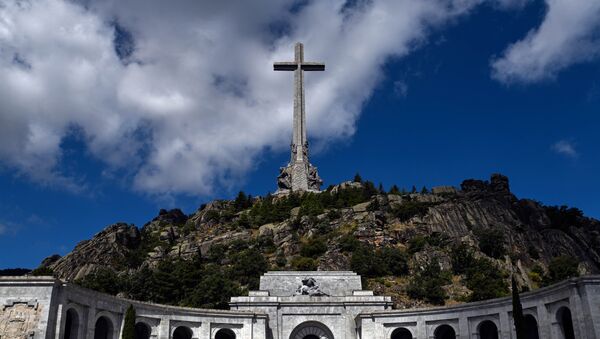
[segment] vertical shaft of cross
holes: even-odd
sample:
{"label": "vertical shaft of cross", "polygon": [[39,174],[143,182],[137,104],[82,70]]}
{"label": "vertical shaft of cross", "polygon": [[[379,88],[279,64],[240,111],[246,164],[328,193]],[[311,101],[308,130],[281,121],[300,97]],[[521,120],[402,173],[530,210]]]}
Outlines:
{"label": "vertical shaft of cross", "polygon": [[295,62],[297,66],[294,72],[295,87],[294,90],[294,100],[293,127],[294,131],[293,134],[292,147],[296,147],[295,152],[292,153],[292,157],[295,153],[295,159],[290,159],[293,161],[304,161],[304,149],[306,142],[306,131],[305,126],[306,122],[305,111],[303,71],[301,66],[304,60],[303,51],[303,43],[296,43],[295,48]]}

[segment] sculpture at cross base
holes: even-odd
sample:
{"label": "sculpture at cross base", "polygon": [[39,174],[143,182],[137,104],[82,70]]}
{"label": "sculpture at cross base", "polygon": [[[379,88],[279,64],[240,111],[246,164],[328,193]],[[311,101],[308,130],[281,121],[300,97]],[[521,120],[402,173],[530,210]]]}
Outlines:
{"label": "sculpture at cross base", "polygon": [[304,61],[303,46],[300,42],[295,44],[295,60],[291,62],[276,62],[274,65],[274,71],[294,71],[294,99],[293,130],[290,161],[288,165],[280,168],[280,173],[278,177],[278,193],[283,193],[291,191],[308,191],[319,192],[323,182],[318,174],[317,168],[309,163],[308,152],[308,145],[306,129],[306,121],[304,91],[304,71],[325,71],[325,65],[321,63],[311,62]]}

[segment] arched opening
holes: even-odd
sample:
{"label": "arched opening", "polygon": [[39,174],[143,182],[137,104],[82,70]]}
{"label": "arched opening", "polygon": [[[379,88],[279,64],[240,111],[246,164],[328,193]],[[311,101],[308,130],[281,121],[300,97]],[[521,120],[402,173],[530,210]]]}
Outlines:
{"label": "arched opening", "polygon": [[498,339],[498,330],[496,325],[493,321],[487,320],[482,322],[479,325],[479,331],[478,329],[480,339]]}
{"label": "arched opening", "polygon": [[456,334],[454,330],[450,325],[444,325],[446,324],[438,326],[434,332],[434,338],[437,339],[454,339],[456,338]]}
{"label": "arched opening", "polygon": [[150,326],[143,322],[139,322],[135,324],[134,334],[134,338],[137,339],[149,339],[151,335],[151,330]]}
{"label": "arched opening", "polygon": [[292,332],[289,339],[334,339],[332,332],[322,323],[313,321],[309,321],[301,324],[296,327]]}
{"label": "arched opening", "polygon": [[71,308],[66,311],[66,317],[64,333],[64,339],[78,339],[79,323],[79,316],[76,310]]}
{"label": "arched opening", "polygon": [[191,329],[185,326],[178,326],[173,333],[173,339],[191,339],[193,335],[193,333]]}
{"label": "arched opening", "polygon": [[394,330],[391,335],[391,339],[413,339],[412,334],[408,329],[404,328],[398,328]]}
{"label": "arched opening", "polygon": [[572,316],[569,308],[563,305],[557,312],[556,316],[561,330],[562,338],[567,339],[575,339],[574,329],[572,320]]}
{"label": "arched opening", "polygon": [[526,314],[524,317],[524,325],[525,339],[539,339],[538,327],[537,322],[534,316],[530,314]]}
{"label": "arched opening", "polygon": [[110,319],[104,316],[100,316],[96,321],[94,332],[94,339],[112,339],[113,337],[114,328],[112,323]]}
{"label": "arched opening", "polygon": [[215,336],[215,339],[236,339],[236,336],[234,332],[230,329],[222,329],[218,330]]}

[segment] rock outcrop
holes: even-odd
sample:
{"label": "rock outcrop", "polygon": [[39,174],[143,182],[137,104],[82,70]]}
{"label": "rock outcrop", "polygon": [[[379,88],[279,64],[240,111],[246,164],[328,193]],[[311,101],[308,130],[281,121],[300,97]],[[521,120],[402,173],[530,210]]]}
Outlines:
{"label": "rock outcrop", "polygon": [[[336,270],[351,270],[351,253],[343,249],[349,238],[376,248],[390,246],[410,251],[409,264],[411,272],[422,266],[435,255],[442,266],[449,266],[452,246],[462,242],[474,249],[476,256],[487,256],[480,248],[480,233],[489,230],[499,231],[503,239],[498,239],[506,249],[506,253],[492,260],[508,272],[516,272],[520,283],[533,289],[537,286],[530,273],[534,267],[546,268],[551,259],[560,255],[568,255],[578,259],[581,273],[598,273],[600,269],[600,222],[578,214],[576,209],[560,211],[574,215],[568,223],[558,223],[549,208],[533,200],[516,198],[510,191],[508,177],[495,173],[489,181],[469,179],[460,184],[460,189],[444,186],[429,193],[387,194],[361,183],[351,182],[340,184],[322,193],[338,197],[341,192],[369,191],[369,196],[356,204],[324,208],[306,203],[301,206],[286,206],[283,217],[261,222],[260,205],[269,199],[275,204],[278,198],[255,198],[249,203],[250,209],[237,210],[233,201],[213,201],[189,216],[178,210],[161,210],[159,215],[141,229],[123,223],[111,225],[91,238],[78,244],[72,252],[61,258],[53,257],[42,264],[52,269],[58,277],[68,280],[80,279],[102,267],[121,272],[155,267],[162,259],[178,257],[191,260],[195,255],[207,256],[214,246],[233,246],[240,243],[251,243],[260,249],[272,267],[290,268],[312,238],[326,243],[324,251],[314,258],[319,269]],[[449,290],[462,292],[465,288],[458,279]],[[413,246],[420,238],[427,239],[420,248]]]}

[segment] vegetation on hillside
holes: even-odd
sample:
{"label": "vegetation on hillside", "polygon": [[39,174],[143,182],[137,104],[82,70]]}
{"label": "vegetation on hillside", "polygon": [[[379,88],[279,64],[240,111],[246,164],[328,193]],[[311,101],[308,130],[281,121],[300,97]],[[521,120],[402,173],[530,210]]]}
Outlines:
{"label": "vegetation on hillside", "polygon": [[[532,243],[522,251],[511,245],[511,229],[504,225],[468,225],[467,239],[421,226],[431,211],[441,205],[461,204],[456,194],[446,192],[436,195],[423,188],[419,194],[415,186],[410,192],[395,185],[387,192],[357,175],[351,183],[330,188],[319,194],[310,193],[281,196],[252,197],[241,191],[234,200],[204,206],[195,214],[196,218],[177,221],[158,221],[140,231],[141,243],[128,249],[123,257],[110,267],[101,267],[76,282],[85,287],[112,294],[119,294],[138,300],[185,306],[211,308],[227,308],[230,298],[257,289],[260,275],[269,270],[317,270],[325,264],[354,271],[361,275],[366,288],[371,288],[377,293],[392,295],[395,301],[441,305],[449,302],[485,300],[509,295],[509,274],[519,259],[532,267],[524,273],[534,287],[542,287],[579,274],[577,259],[563,255],[541,261],[542,252]],[[541,206],[549,221],[545,227],[573,234],[573,227],[585,227],[585,219],[580,211],[574,208]],[[204,236],[202,232],[221,234],[245,233],[247,238],[215,242],[209,248],[190,256],[173,251],[179,239]],[[472,199],[487,199],[506,206],[505,195],[475,193]],[[276,239],[268,228],[283,225],[286,240]],[[527,209],[518,209],[514,211],[523,221],[531,217]],[[148,260],[159,252],[165,252],[159,259]],[[515,234],[522,231],[515,225]]]}

